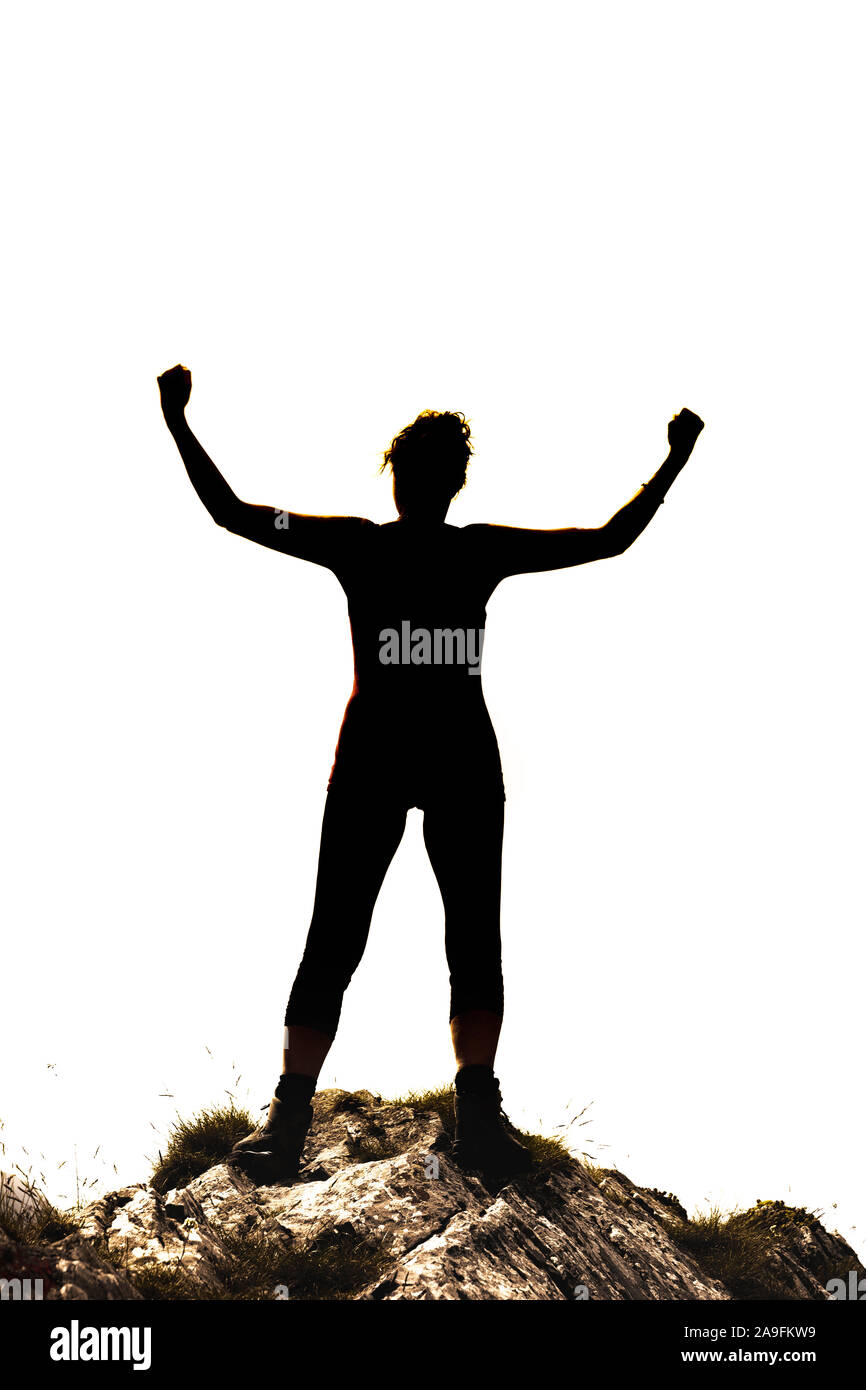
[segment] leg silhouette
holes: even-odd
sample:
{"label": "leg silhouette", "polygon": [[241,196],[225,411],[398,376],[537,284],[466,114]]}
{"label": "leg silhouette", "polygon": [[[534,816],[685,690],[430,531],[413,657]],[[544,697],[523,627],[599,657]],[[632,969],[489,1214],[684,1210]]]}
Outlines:
{"label": "leg silhouette", "polygon": [[451,985],[450,1014],[452,1034],[458,1065],[477,1063],[493,1065],[503,1010],[500,925],[501,861],[505,804],[497,797],[478,799],[466,796],[459,801],[429,803],[425,810],[423,832],[428,855],[442,895],[445,916],[445,945]]}
{"label": "leg silhouette", "polygon": [[304,952],[287,1006],[285,1022],[289,1030],[290,1070],[299,1071],[316,1062],[317,1049],[327,1051],[325,1043],[336,1035],[343,996],[365,950],[373,910],[386,873],[404,833],[408,807],[353,786],[333,787],[328,792],[323,820],[314,907]]}

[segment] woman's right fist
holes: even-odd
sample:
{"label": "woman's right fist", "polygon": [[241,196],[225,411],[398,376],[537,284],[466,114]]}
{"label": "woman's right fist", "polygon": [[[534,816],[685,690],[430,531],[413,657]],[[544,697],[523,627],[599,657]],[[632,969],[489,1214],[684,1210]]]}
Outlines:
{"label": "woman's right fist", "polygon": [[668,440],[671,448],[689,454],[699,434],[704,427],[704,422],[694,413],[684,407],[670,422],[668,428]]}
{"label": "woman's right fist", "polygon": [[182,416],[191,394],[191,372],[178,363],[157,378],[163,413],[167,420]]}

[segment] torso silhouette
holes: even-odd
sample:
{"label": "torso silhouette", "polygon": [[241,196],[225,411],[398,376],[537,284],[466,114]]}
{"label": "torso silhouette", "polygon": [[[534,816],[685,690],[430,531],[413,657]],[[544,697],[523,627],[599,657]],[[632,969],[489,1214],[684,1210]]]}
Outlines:
{"label": "torso silhouette", "polygon": [[346,592],[354,653],[354,683],[340,732],[330,784],[348,777],[399,785],[412,805],[437,793],[450,796],[458,792],[504,795],[497,741],[483,696],[480,671],[487,602],[498,581],[479,527],[419,526],[400,521],[381,525],[359,519],[354,527],[345,527],[340,554],[330,564]]}
{"label": "torso silhouette", "polygon": [[480,662],[487,601],[500,581],[509,575],[578,565],[606,553],[600,532],[575,528],[539,530],[484,524],[459,527],[401,520],[381,525],[360,517],[313,516],[240,503],[230,509],[222,525],[256,542],[331,569],[346,592],[354,649],[355,679],[342,724],[329,783],[389,792],[418,807],[435,798],[505,796],[498,747],[482,692]]}

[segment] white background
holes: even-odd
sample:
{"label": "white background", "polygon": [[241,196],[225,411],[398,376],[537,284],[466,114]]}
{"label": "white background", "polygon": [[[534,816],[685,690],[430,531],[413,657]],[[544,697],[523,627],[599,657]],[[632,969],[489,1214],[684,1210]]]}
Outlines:
{"label": "white background", "polygon": [[[215,528],[193,492],[159,410],[156,374],[181,360],[194,375],[188,420],[242,499],[300,511],[393,517],[380,452],[422,408],[465,411],[477,453],[449,520],[549,527],[602,524],[664,460],[668,418],[686,404],[707,422],[692,459],[649,529],[621,559],[504,582],[490,603],[483,682],[502,750],[508,796],[503,891],[506,1019],[497,1070],[511,1118],[535,1129],[568,1124],[574,1145],[697,1208],[776,1198],[818,1209],[862,1251],[862,743],[863,283],[861,10],[845,4],[149,4],[10,5],[4,17],[3,555],[5,678],[2,1166],[28,1165],[55,1198],[103,1184],[143,1180],[172,1120],[233,1093],[257,1110],[279,1075],[283,1012],[310,918],[325,786],[352,671],[345,597],[329,572],[264,550]],[[452,1076],[441,906],[413,810],[321,1081],[393,1094]]]}

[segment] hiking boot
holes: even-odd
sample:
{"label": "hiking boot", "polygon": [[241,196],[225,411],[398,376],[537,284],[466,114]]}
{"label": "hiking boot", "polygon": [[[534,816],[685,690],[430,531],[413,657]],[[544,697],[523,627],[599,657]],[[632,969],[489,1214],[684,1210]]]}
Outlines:
{"label": "hiking boot", "polygon": [[455,1094],[454,1105],[456,1128],[452,1157],[462,1167],[476,1169],[497,1177],[513,1176],[528,1171],[532,1163],[531,1152],[518,1140],[516,1131],[501,1108],[501,1092],[496,1082],[490,1091],[467,1091]]}
{"label": "hiking boot", "polygon": [[312,1106],[282,1101],[275,1096],[272,1100],[265,1124],[235,1144],[226,1161],[227,1165],[241,1172],[257,1185],[287,1184],[294,1181],[298,1175],[303,1148],[313,1116]]}

